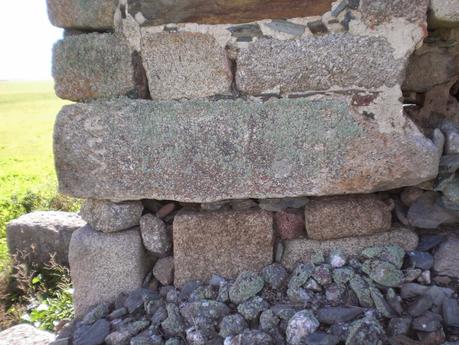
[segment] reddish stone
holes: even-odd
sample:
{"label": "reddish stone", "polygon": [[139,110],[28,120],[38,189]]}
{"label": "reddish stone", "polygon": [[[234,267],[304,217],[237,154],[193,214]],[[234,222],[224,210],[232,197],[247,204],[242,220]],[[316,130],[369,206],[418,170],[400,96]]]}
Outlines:
{"label": "reddish stone", "polygon": [[168,203],[160,208],[156,214],[157,217],[162,219],[169,215],[171,213],[176,209],[176,204],[174,203]]}
{"label": "reddish stone", "polygon": [[296,239],[294,238],[304,237],[306,233],[305,230],[305,226],[304,213],[300,210],[285,210],[274,214],[274,221],[277,232],[281,239],[285,240]]}

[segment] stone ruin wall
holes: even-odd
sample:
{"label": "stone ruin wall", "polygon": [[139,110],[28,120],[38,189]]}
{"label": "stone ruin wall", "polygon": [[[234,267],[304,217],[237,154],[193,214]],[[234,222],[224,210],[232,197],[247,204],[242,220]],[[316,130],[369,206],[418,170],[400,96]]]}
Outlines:
{"label": "stone ruin wall", "polygon": [[89,306],[140,286],[153,266],[153,275],[162,283],[180,285],[191,279],[208,279],[214,272],[231,279],[243,270],[258,270],[276,260],[291,269],[297,261],[308,261],[320,250],[327,252],[338,247],[350,255],[370,245],[392,243],[413,251],[418,241],[415,229],[434,229],[458,222],[459,198],[456,174],[459,150],[459,28],[459,3],[441,0],[365,0],[319,0],[225,1],[180,0],[173,3],[148,0],[93,1],[47,0],[51,23],[65,29],[65,37],[53,47],[53,72],[58,97],[76,102],[63,108],[55,122],[54,149],[60,192],[86,200],[80,213],[88,225],[74,232],[70,245],[69,259],[74,285],[77,317],[87,311]]}

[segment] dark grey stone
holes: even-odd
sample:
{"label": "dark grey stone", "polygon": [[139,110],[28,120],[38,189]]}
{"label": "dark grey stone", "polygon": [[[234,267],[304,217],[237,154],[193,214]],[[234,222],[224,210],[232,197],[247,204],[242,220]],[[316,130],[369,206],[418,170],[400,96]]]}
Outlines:
{"label": "dark grey stone", "polygon": [[221,321],[219,325],[219,335],[224,338],[230,336],[234,336],[243,332],[249,326],[244,318],[244,317],[239,314],[235,314],[231,315],[226,315]]}
{"label": "dark grey stone", "polygon": [[387,328],[388,337],[389,336],[405,335],[409,332],[411,325],[412,319],[409,317],[399,317],[397,318],[392,318],[389,322]]}
{"label": "dark grey stone", "polygon": [[386,338],[385,333],[380,323],[375,319],[370,317],[366,317],[353,323],[349,331],[349,334],[346,340],[346,345],[382,345],[386,343]]}
{"label": "dark grey stone", "polygon": [[262,297],[256,296],[238,305],[237,309],[240,314],[248,321],[257,320],[260,313],[268,309],[269,305]]}
{"label": "dark grey stone", "polygon": [[413,320],[412,324],[412,328],[417,331],[428,332],[433,332],[437,330],[441,327],[441,321],[442,319],[440,315],[430,312],[423,313],[425,314],[414,319]]}
{"label": "dark grey stone", "polygon": [[424,270],[429,270],[433,265],[434,261],[433,257],[430,253],[426,252],[417,251],[407,252],[409,260],[409,261],[412,266]]}
{"label": "dark grey stone", "polygon": [[277,263],[272,264],[263,268],[261,273],[264,280],[266,284],[274,289],[278,289],[282,287],[288,278],[288,274],[286,269],[281,265]]}
{"label": "dark grey stone", "polygon": [[231,286],[229,290],[229,297],[234,304],[239,304],[245,301],[254,296],[263,289],[264,283],[262,278],[258,273],[250,272],[242,272]]}
{"label": "dark grey stone", "polygon": [[317,317],[320,322],[331,325],[336,323],[352,321],[363,313],[365,309],[358,307],[354,307],[326,307],[322,308],[317,311]]}
{"label": "dark grey stone", "polygon": [[308,335],[305,342],[306,345],[335,345],[339,343],[339,338],[336,336],[321,332],[315,332],[315,333]]}
{"label": "dark grey stone", "polygon": [[439,245],[441,243],[446,239],[446,237],[441,235],[424,235],[419,237],[419,243],[417,249],[416,247],[417,251],[428,251]]}
{"label": "dark grey stone", "polygon": [[110,323],[104,319],[100,319],[91,325],[81,325],[76,327],[73,337],[73,343],[76,345],[98,345],[103,344],[106,337],[110,331]]}
{"label": "dark grey stone", "polygon": [[273,30],[295,36],[301,36],[304,32],[306,27],[303,25],[298,24],[286,21],[287,20],[273,20],[272,22],[265,24],[268,27]]}
{"label": "dark grey stone", "polygon": [[445,298],[443,302],[442,308],[443,314],[443,319],[446,325],[449,327],[459,328],[459,304],[457,299],[451,298]]}
{"label": "dark grey stone", "polygon": [[421,296],[414,302],[410,305],[409,306],[407,310],[410,315],[414,317],[417,317],[422,315],[431,308],[433,303],[431,298],[430,298],[426,296]]}

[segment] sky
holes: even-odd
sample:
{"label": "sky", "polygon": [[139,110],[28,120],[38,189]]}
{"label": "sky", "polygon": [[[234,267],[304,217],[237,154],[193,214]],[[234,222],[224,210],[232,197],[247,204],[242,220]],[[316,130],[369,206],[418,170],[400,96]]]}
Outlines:
{"label": "sky", "polygon": [[1,0],[2,5],[2,9],[0,17],[0,80],[51,80],[51,52],[53,44],[62,37],[63,30],[53,27],[50,23],[47,16],[46,0],[12,0],[14,1]]}

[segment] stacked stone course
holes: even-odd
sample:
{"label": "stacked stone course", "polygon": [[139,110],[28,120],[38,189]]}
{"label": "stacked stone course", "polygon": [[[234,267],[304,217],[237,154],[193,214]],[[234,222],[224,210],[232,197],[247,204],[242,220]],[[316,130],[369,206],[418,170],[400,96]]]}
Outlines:
{"label": "stacked stone course", "polygon": [[[73,233],[69,257],[75,292],[76,315],[83,316],[94,303],[114,301],[121,292],[133,291],[154,276],[161,284],[181,286],[191,280],[208,281],[215,273],[232,280],[245,271],[258,271],[276,261],[293,270],[299,262],[311,262],[319,252],[329,256],[337,247],[348,257],[368,247],[395,244],[409,252],[419,245],[415,227],[431,229],[459,221],[456,171],[458,148],[459,52],[458,9],[455,2],[418,0],[268,1],[249,0],[240,2],[181,0],[173,3],[145,0],[95,1],[47,0],[51,23],[66,29],[66,36],[54,46],[53,71],[58,97],[80,102],[65,106],[57,117],[54,135],[54,151],[60,192],[86,200],[80,215],[89,224]],[[308,316],[297,315],[299,324]]]}

